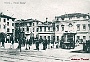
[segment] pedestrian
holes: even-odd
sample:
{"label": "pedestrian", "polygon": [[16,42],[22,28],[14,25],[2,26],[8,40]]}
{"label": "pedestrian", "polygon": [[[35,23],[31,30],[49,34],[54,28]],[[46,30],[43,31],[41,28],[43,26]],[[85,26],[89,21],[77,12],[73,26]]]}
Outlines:
{"label": "pedestrian", "polygon": [[60,47],[63,48],[64,48],[64,44],[63,44],[65,41],[64,36],[62,36],[60,42]]}
{"label": "pedestrian", "polygon": [[27,38],[26,43],[26,49],[24,50],[28,50],[27,46],[29,41]]}
{"label": "pedestrian", "polygon": [[48,42],[48,49],[50,49],[50,40],[49,38],[47,44]]}
{"label": "pedestrian", "polygon": [[2,38],[2,45],[5,49],[4,42],[5,44],[5,38]]}
{"label": "pedestrian", "polygon": [[83,51],[86,51],[86,39],[83,39]]}
{"label": "pedestrian", "polygon": [[43,41],[43,50],[46,50],[47,46],[47,41],[46,36]]}
{"label": "pedestrian", "polygon": [[28,43],[29,45],[29,51],[30,49],[31,44],[32,46],[32,41],[31,36]]}
{"label": "pedestrian", "polygon": [[39,43],[42,43],[43,41],[42,37],[40,35]]}
{"label": "pedestrian", "polygon": [[25,36],[23,39],[23,44],[25,47],[26,38]]}
{"label": "pedestrian", "polygon": [[11,46],[10,47],[11,49],[14,48],[14,44],[13,35],[11,35],[10,38]]}
{"label": "pedestrian", "polygon": [[[39,43],[41,46],[43,42],[42,36],[40,36]],[[42,46],[42,48],[43,48],[43,47]]]}
{"label": "pedestrian", "polygon": [[76,46],[79,46],[79,39],[77,39],[76,42]]}
{"label": "pedestrian", "polygon": [[35,38],[36,46],[36,50],[39,50],[39,42],[38,38]]}

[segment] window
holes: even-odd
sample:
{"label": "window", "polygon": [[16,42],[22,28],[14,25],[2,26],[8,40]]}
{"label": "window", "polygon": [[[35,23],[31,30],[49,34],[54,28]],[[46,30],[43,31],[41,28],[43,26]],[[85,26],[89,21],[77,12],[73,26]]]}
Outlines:
{"label": "window", "polygon": [[77,39],[80,39],[80,36],[77,36]]}
{"label": "window", "polygon": [[33,25],[34,27],[34,22]]}
{"label": "window", "polygon": [[24,32],[24,27],[23,30]]}
{"label": "window", "polygon": [[14,26],[14,23],[12,23],[12,26]]}
{"label": "window", "polygon": [[38,27],[36,32],[40,31],[39,30],[39,29]]}
{"label": "window", "polygon": [[52,39],[53,39],[54,42],[55,40],[55,36],[54,35]]}
{"label": "window", "polygon": [[77,31],[80,31],[80,24],[77,24]]}
{"label": "window", "polygon": [[33,27],[33,31],[34,33],[34,29]]}
{"label": "window", "polygon": [[38,26],[38,21],[37,24]]}
{"label": "window", "polygon": [[4,19],[4,22],[6,22],[6,19]]}
{"label": "window", "polygon": [[14,19],[11,20],[14,21]]}
{"label": "window", "polygon": [[9,26],[9,22],[7,22],[7,26]]}
{"label": "window", "polygon": [[57,41],[59,41],[59,36],[57,36]]}
{"label": "window", "polygon": [[53,26],[53,31],[55,31],[55,26]]}
{"label": "window", "polygon": [[86,26],[87,25],[83,24],[83,30],[86,30]]}
{"label": "window", "polygon": [[44,36],[44,39],[46,39],[46,36]]}
{"label": "window", "polygon": [[83,36],[83,39],[86,39],[86,36]]}
{"label": "window", "polygon": [[57,30],[58,32],[59,30],[59,25],[56,26]]}
{"label": "window", "polygon": [[44,32],[46,32],[46,27],[44,27]]}
{"label": "window", "polygon": [[27,27],[27,31],[29,31],[29,27]]}
{"label": "window", "polygon": [[7,32],[9,32],[9,30],[11,29],[7,28]]}
{"label": "window", "polygon": [[3,25],[4,30],[6,27],[6,25]]}
{"label": "window", "polygon": [[48,36],[48,40],[50,40],[50,36]]}
{"label": "window", "polygon": [[40,27],[40,32],[42,32],[42,27]]}
{"label": "window", "polygon": [[48,31],[50,31],[50,27],[48,27]]}
{"label": "window", "polygon": [[89,29],[90,31],[90,24],[88,24]]}
{"label": "window", "polygon": [[29,24],[31,27],[31,22]]}
{"label": "window", "polygon": [[64,26],[62,26],[62,31],[64,31]]}
{"label": "window", "polygon": [[10,18],[7,18],[7,22],[9,19]]}
{"label": "window", "polygon": [[14,31],[14,29],[12,29],[12,34]]}

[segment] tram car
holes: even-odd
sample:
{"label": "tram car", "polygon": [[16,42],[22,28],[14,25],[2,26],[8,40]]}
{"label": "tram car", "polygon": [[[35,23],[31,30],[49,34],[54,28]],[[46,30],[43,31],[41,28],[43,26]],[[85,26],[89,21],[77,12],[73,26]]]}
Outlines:
{"label": "tram car", "polygon": [[60,47],[64,49],[74,49],[75,47],[75,34],[77,33],[64,33],[60,41]]}

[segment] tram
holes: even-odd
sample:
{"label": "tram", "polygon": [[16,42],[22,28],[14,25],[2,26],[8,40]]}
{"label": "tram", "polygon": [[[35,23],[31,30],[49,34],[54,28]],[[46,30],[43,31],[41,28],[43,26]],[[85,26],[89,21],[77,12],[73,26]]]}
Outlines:
{"label": "tram", "polygon": [[60,43],[60,47],[64,49],[74,49],[75,47],[75,37],[76,33],[64,33],[61,39]]}

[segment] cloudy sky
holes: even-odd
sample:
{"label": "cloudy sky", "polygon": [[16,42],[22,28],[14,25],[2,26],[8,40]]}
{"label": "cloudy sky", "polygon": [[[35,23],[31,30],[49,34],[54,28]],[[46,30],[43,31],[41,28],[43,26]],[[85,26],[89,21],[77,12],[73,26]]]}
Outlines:
{"label": "cloudy sky", "polygon": [[[85,14],[90,13],[90,0],[1,0],[3,1],[0,0],[0,12],[3,12],[3,14],[8,14],[6,15],[12,16],[18,19],[31,19],[29,18],[37,19],[41,21],[45,21],[46,17],[48,17],[48,21],[52,21],[53,20],[55,16],[57,16],[67,13],[76,13],[74,12],[79,13],[87,13]],[[26,4],[20,4],[20,2],[24,2]],[[15,3],[18,2],[17,4]]]}

